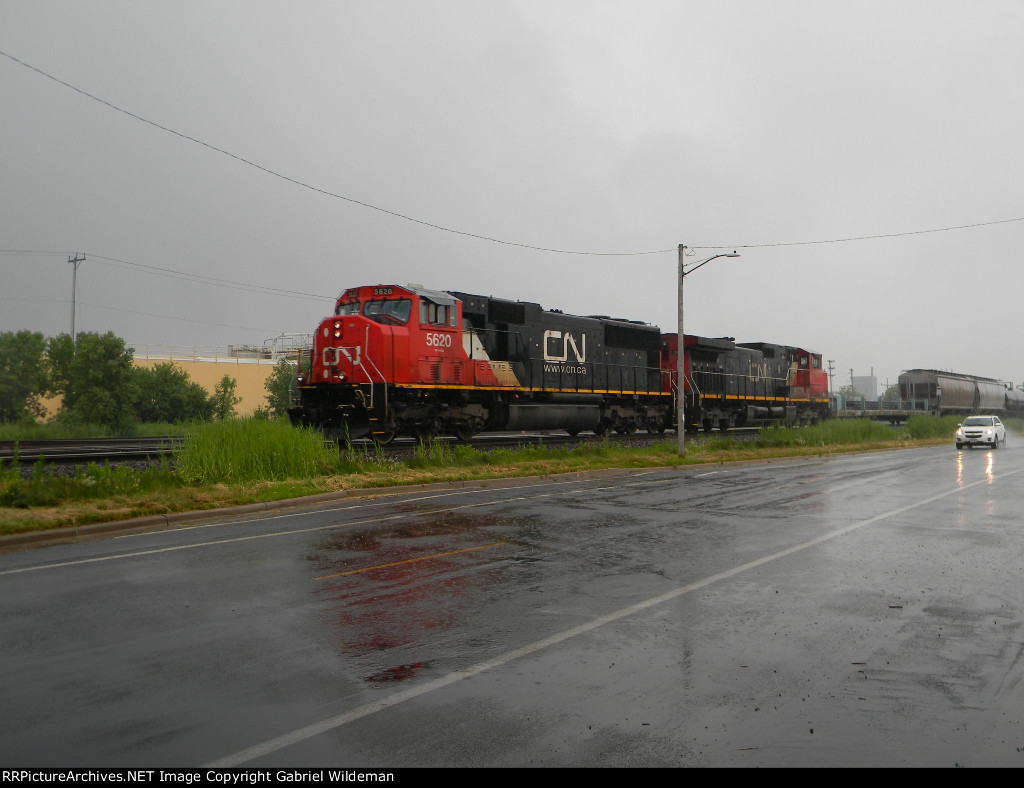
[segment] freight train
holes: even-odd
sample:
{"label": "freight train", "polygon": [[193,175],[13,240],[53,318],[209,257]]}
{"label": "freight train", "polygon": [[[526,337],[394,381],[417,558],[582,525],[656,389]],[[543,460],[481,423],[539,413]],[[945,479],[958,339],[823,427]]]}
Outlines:
{"label": "freight train", "polygon": [[[334,315],[320,322],[309,356],[301,361],[297,385],[298,403],[288,410],[292,423],[316,426],[334,438],[370,437],[383,444],[404,433],[426,440],[433,436],[454,435],[463,441],[484,430],[566,430],[568,434],[676,430],[678,338],[646,323],[601,315],[575,316],[530,303],[411,285],[375,285],[345,289],[337,300]],[[828,381],[819,354],[799,348],[765,343],[736,344],[732,338],[705,338],[686,335],[683,344],[686,429],[719,429],[775,421],[813,423],[829,415]]]}
{"label": "freight train", "polygon": [[953,414],[987,413],[1003,416],[1024,416],[1024,392],[1013,388],[1000,380],[963,374],[926,369],[912,369],[904,372],[898,377],[900,404],[911,411],[921,411],[938,415]]}

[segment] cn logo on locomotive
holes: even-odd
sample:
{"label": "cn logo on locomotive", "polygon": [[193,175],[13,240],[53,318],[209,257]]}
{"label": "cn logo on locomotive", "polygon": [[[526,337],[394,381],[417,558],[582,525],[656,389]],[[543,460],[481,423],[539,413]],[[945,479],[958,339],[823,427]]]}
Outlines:
{"label": "cn logo on locomotive", "polygon": [[[586,362],[586,337],[584,333],[579,345],[570,333],[547,329],[544,333],[544,361],[565,362],[568,357],[568,350],[570,345],[578,363]],[[558,351],[558,340],[561,340],[560,355]]]}
{"label": "cn logo on locomotive", "polygon": [[[323,349],[323,366],[335,366],[339,364],[343,355],[350,363],[356,366],[361,366],[361,346],[353,347],[327,347]],[[349,351],[354,351],[354,358],[352,352]]]}

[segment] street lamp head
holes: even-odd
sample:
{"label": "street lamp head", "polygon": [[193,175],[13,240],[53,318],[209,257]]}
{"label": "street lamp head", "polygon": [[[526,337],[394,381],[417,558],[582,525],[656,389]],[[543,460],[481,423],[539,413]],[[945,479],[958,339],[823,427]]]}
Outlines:
{"label": "street lamp head", "polygon": [[736,258],[742,256],[735,251],[729,253],[722,253],[712,256],[693,265],[688,269],[683,270],[683,276],[687,275],[691,273],[707,263],[723,257]]}

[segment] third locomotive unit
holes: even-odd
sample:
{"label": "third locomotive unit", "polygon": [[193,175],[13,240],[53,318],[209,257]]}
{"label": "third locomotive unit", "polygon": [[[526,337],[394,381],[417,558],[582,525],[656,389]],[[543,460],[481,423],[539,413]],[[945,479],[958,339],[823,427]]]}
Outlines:
{"label": "third locomotive unit", "polygon": [[[479,431],[564,430],[570,433],[646,430],[657,434],[676,427],[678,337],[645,323],[602,316],[574,316],[531,303],[414,286],[376,285],[346,289],[337,300],[334,315],[320,322],[309,357],[299,366],[298,403],[289,410],[293,423],[317,426],[335,437],[371,437],[384,444],[401,433],[426,438],[448,434],[467,440]],[[683,343],[686,428],[726,428],[775,421],[811,423],[829,416],[828,380],[819,354],[797,347],[686,335]]]}

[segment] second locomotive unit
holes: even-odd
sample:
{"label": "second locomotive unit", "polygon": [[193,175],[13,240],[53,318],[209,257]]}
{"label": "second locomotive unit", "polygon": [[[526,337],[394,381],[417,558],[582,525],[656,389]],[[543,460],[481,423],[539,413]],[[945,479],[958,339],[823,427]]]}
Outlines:
{"label": "second locomotive unit", "polygon": [[[686,429],[694,431],[702,427],[707,431],[775,422],[812,424],[831,416],[827,374],[822,367],[822,355],[802,348],[762,342],[736,344],[733,338],[710,338],[686,335],[684,345]],[[678,340],[677,334],[664,334],[662,338],[662,367],[670,372],[672,387],[676,391]]]}

